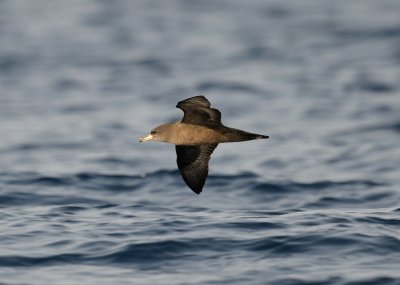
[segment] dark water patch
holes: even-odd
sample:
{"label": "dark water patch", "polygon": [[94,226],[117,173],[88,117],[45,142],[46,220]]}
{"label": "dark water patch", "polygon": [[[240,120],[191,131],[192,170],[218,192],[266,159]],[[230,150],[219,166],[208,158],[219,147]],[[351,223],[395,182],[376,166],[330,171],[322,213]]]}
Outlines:
{"label": "dark water patch", "polygon": [[257,211],[252,210],[247,212],[248,214],[253,216],[256,218],[264,218],[270,216],[279,216],[294,213],[302,212],[302,210],[297,208],[295,209],[276,210],[262,210],[264,211],[256,210]]}
{"label": "dark water patch", "polygon": [[57,91],[69,91],[82,90],[82,92],[85,88],[85,86],[83,82],[76,79],[68,78],[62,78],[64,79],[59,79],[59,80],[55,82],[54,87]]}
{"label": "dark water patch", "polygon": [[358,218],[355,220],[361,223],[373,224],[380,225],[395,226],[395,227],[399,226],[400,228],[400,218],[390,218],[372,217],[371,216],[369,217]]}
{"label": "dark water patch", "polygon": [[333,236],[328,237],[324,235],[314,234],[307,234],[309,235],[289,236],[272,237],[259,240],[252,245],[251,244],[250,250],[257,251],[266,251],[270,254],[275,255],[291,255],[297,253],[319,253],[323,247],[325,251],[329,248],[334,248],[335,251],[343,250],[347,251],[354,245],[358,243],[357,239],[349,237]]}
{"label": "dark water patch", "polygon": [[26,55],[20,54],[2,54],[4,55],[0,55],[0,71],[2,75],[7,76],[5,75],[11,76],[16,75],[16,74],[25,70],[29,67],[29,65],[33,63],[32,57]]}
{"label": "dark water patch", "polygon": [[393,92],[396,90],[396,86],[393,85],[389,83],[366,77],[362,76],[364,77],[359,78],[354,82],[349,83],[345,86],[345,90],[349,92],[354,91],[361,91],[375,93],[386,93]]}
{"label": "dark water patch", "polygon": [[357,278],[358,280],[356,281],[344,282],[343,285],[389,285],[399,285],[400,283],[399,279],[398,278],[394,278],[383,276],[381,277],[377,277],[367,278]]}
{"label": "dark water patch", "polygon": [[141,176],[137,175],[114,174],[108,174],[92,172],[81,172],[74,175],[75,178],[80,181],[89,181],[99,179],[121,180],[125,180],[138,179],[142,178]]}
{"label": "dark water patch", "polygon": [[364,127],[358,128],[358,132],[372,132],[385,130],[388,131],[393,131],[397,133],[400,133],[400,121],[396,122],[391,122],[384,124],[372,125]]}
{"label": "dark water patch", "polygon": [[366,234],[358,234],[357,237],[359,241],[359,246],[353,249],[353,253],[356,253],[372,255],[374,254],[378,256],[387,255],[396,255],[400,258],[400,241],[398,237],[391,236],[387,235],[374,236],[370,236]]}
{"label": "dark water patch", "polygon": [[61,112],[71,114],[76,114],[92,112],[100,110],[99,109],[99,108],[95,106],[87,104],[74,104],[76,105],[72,105],[64,107],[61,110]]}
{"label": "dark water patch", "polygon": [[379,256],[383,254],[390,254],[394,252],[398,252],[400,248],[400,241],[394,237],[388,236],[370,236],[357,234],[336,236],[325,233],[320,234],[307,234],[291,236],[280,236],[264,238],[254,242],[249,245],[249,250],[258,252],[259,251],[267,252],[269,256],[282,255],[289,255],[301,253],[314,254],[319,254],[322,252],[329,252],[337,254],[371,254]]}
{"label": "dark water patch", "polygon": [[340,277],[317,278],[312,278],[288,277],[289,278],[284,278],[273,281],[268,283],[268,284],[273,285],[341,285],[342,278]]}
{"label": "dark water patch", "polygon": [[[239,61],[237,60],[249,62],[250,61],[258,61],[262,60],[276,62],[281,62],[281,63],[287,60],[288,60],[288,58],[278,50],[275,49],[267,46],[259,45],[255,45],[246,48],[238,55],[232,58],[233,61]],[[254,93],[260,92],[258,91],[256,92],[251,92]],[[257,90],[252,90],[255,91]]]}
{"label": "dark water patch", "polygon": [[206,81],[199,83],[195,88],[200,92],[213,92],[220,91],[233,92],[237,92],[253,94],[259,94],[263,93],[257,88],[248,84],[244,83],[237,82],[219,81]]}
{"label": "dark water patch", "polygon": [[89,172],[76,173],[72,178],[76,185],[83,188],[93,190],[118,191],[134,191],[138,189],[142,185],[143,181],[143,177],[136,175],[112,174],[108,174]]}
{"label": "dark water patch", "polygon": [[46,152],[50,150],[69,150],[84,149],[86,145],[86,143],[80,142],[57,142],[53,143],[49,142],[44,142],[42,143],[25,143],[14,146],[6,151],[30,151],[41,150],[45,150]]}
{"label": "dark water patch", "polygon": [[[281,242],[268,239],[263,240],[269,245],[263,244],[259,241],[212,238],[194,238],[190,239],[162,240],[143,243],[136,243],[114,248],[112,248],[118,244],[106,242],[101,245],[96,245],[96,243],[86,243],[82,248],[84,251],[88,246],[94,255],[87,255],[84,260],[88,263],[95,264],[119,264],[140,266],[149,269],[183,262],[184,260],[191,261],[210,259],[216,258],[222,254],[234,254],[234,252],[240,252],[247,251],[256,252],[260,250],[266,250],[266,246],[277,254],[283,254],[284,251],[293,253],[302,251],[301,247],[296,247],[296,245],[292,245],[283,249],[285,245]],[[128,237],[125,234],[117,235],[113,233],[112,238]],[[102,251],[108,251],[112,249],[112,253],[103,254]],[[95,249],[99,250],[96,254]],[[290,249],[291,246],[295,247]]]}
{"label": "dark water patch", "polygon": [[282,223],[261,221],[259,222],[251,221],[245,221],[243,222],[234,222],[230,223],[220,224],[219,227],[230,229],[236,229],[254,231],[260,231],[272,229],[282,229],[287,227],[286,225]]}
{"label": "dark water patch", "polygon": [[27,184],[31,185],[33,184],[47,186],[66,186],[70,184],[71,183],[68,178],[53,177],[49,177],[43,176],[45,177],[39,177],[30,181],[25,180],[24,182]]}
{"label": "dark water patch", "polygon": [[399,285],[399,281],[397,278],[385,277],[386,276],[378,277],[364,278],[356,277],[350,278],[354,281],[347,281],[344,277],[340,276],[331,276],[333,277],[321,278],[316,278],[308,277],[310,278],[304,277],[305,278],[297,277],[291,277],[279,279],[268,283],[268,284],[273,285]]}
{"label": "dark water patch", "polygon": [[39,194],[32,193],[26,192],[17,192],[13,191],[0,195],[0,207],[20,206],[35,205],[55,205],[78,204],[101,204],[102,201],[95,199],[91,199],[78,196],[51,195]]}
{"label": "dark water patch", "polygon": [[348,189],[361,188],[365,187],[368,188],[381,186],[386,184],[384,184],[369,180],[360,180],[338,181],[334,181],[322,180],[324,181],[319,181],[307,183],[293,182],[278,182],[274,183],[262,182],[258,182],[251,186],[251,191],[263,192],[272,193],[282,193],[304,191],[322,191],[334,188],[337,189]]}
{"label": "dark water patch", "polygon": [[208,1],[194,1],[188,0],[190,1],[181,1],[180,4],[183,10],[184,11],[188,13],[206,13],[204,14],[214,13],[217,11],[222,11],[230,7],[232,7],[227,3],[225,3],[213,1],[206,0]]}
{"label": "dark water patch", "polygon": [[380,201],[380,200],[391,199],[394,194],[395,194],[394,192],[382,191],[383,192],[368,194],[362,197],[363,200],[367,202]]}
{"label": "dark water patch", "polygon": [[255,180],[258,176],[256,174],[249,172],[243,172],[236,174],[232,175],[212,174],[208,177],[206,184],[209,187],[215,187],[221,190],[230,190],[234,187],[235,188],[239,188],[246,187],[246,185],[251,185]]}
{"label": "dark water patch", "polygon": [[270,183],[265,182],[261,183],[256,183],[250,187],[252,191],[263,192],[268,192],[269,194],[278,193],[283,193],[292,191],[287,185],[275,183]]}
{"label": "dark water patch", "polygon": [[114,247],[116,247],[118,244],[114,242],[103,240],[96,240],[98,241],[93,241],[85,242],[79,245],[78,248],[81,252],[85,252],[87,254],[91,253],[95,255],[99,254],[100,252],[107,251],[112,251]]}
{"label": "dark water patch", "polygon": [[113,208],[118,206],[117,204],[107,203],[103,204],[101,204],[96,206],[95,208],[100,209],[100,210],[103,209],[108,209]]}
{"label": "dark water patch", "polygon": [[111,264],[152,264],[152,266],[158,266],[161,264],[175,260],[179,260],[180,262],[185,259],[199,258],[195,254],[203,251],[203,255],[210,251],[210,250],[220,252],[226,251],[231,244],[233,243],[228,240],[219,240],[205,238],[201,239],[181,240],[170,240],[150,242],[148,243],[132,244],[125,246],[116,252],[96,258],[97,261],[102,263]]}
{"label": "dark water patch", "polygon": [[[348,138],[353,136],[357,136],[361,134],[366,134],[370,133],[375,135],[382,135],[378,133],[389,132],[400,133],[400,121],[396,121],[389,122],[384,122],[366,125],[363,125],[356,127],[345,129],[336,132],[330,135],[330,142],[337,144],[339,142],[334,140],[335,138],[344,137]],[[346,152],[346,156],[340,156],[337,158],[326,161],[329,162],[334,162],[344,160],[348,156]],[[377,133],[378,134],[373,134],[373,133]]]}
{"label": "dark water patch", "polygon": [[[33,204],[42,204],[42,203],[46,204],[44,201],[43,196],[30,193],[22,192],[14,192],[12,193],[8,193],[1,195],[0,196],[0,206],[5,207],[22,205]],[[56,197],[51,197],[47,196],[46,198],[52,200],[52,199],[56,199]]]}
{"label": "dark water patch", "polygon": [[283,169],[287,166],[285,162],[280,160],[275,159],[271,159],[266,161],[265,161],[260,164],[261,166],[269,168],[278,169]]}
{"label": "dark water patch", "polygon": [[371,29],[352,29],[348,28],[344,29],[339,29],[334,31],[335,36],[343,39],[355,41],[366,40],[374,39],[372,40],[381,39],[396,39],[400,38],[400,27],[395,27],[387,27],[379,29],[369,28]]}
{"label": "dark water patch", "polygon": [[178,230],[180,230],[186,227],[190,227],[191,224],[189,222],[178,220],[169,220],[167,221],[163,221],[160,223],[163,227]]}
{"label": "dark water patch", "polygon": [[400,48],[398,45],[397,48],[392,52],[394,60],[397,64],[400,64]]}
{"label": "dark water patch", "polygon": [[147,59],[142,59],[137,61],[136,64],[141,68],[145,68],[149,70],[157,73],[164,76],[168,76],[170,73],[170,67],[164,60],[157,58],[145,58]]}
{"label": "dark water patch", "polygon": [[262,14],[267,18],[269,19],[273,18],[280,19],[286,18],[292,15],[292,11],[287,7],[286,8],[283,4],[282,6],[277,3],[273,3],[275,4],[270,5],[266,8],[262,10]]}
{"label": "dark water patch", "polygon": [[313,214],[313,218],[312,219],[300,220],[297,224],[302,225],[308,227],[314,226],[318,226],[322,224],[326,225],[330,224],[335,226],[338,228],[347,228],[352,226],[354,221],[353,220],[353,219],[335,216],[328,215],[324,214]]}
{"label": "dark water patch", "polygon": [[123,193],[127,191],[136,191],[143,188],[143,186],[153,184],[152,191],[163,191],[167,187],[181,185],[182,181],[178,170],[157,170],[157,171],[140,175],[110,174],[90,172],[84,172],[75,174],[71,178],[76,186],[86,189],[93,190],[100,190]]}
{"label": "dark water patch", "polygon": [[305,248],[301,245],[305,245],[299,241],[290,241],[290,238],[283,236],[273,237],[263,238],[257,241],[253,242],[248,246],[248,250],[258,252],[263,252],[267,251],[274,256],[277,255],[282,255],[299,253],[305,251]]}
{"label": "dark water patch", "polygon": [[190,205],[192,206],[180,206],[176,209],[179,209],[185,212],[192,213],[204,213],[208,211],[206,210],[210,210],[206,207],[202,207],[194,205],[195,206]]}
{"label": "dark water patch", "polygon": [[102,256],[100,259],[111,263],[128,263],[157,262],[179,258],[183,258],[182,253],[194,248],[190,244],[186,242],[172,241],[161,241],[159,242],[148,243],[142,244],[133,244],[126,246],[122,249],[106,256]]}
{"label": "dark water patch", "polygon": [[368,203],[375,203],[382,202],[386,204],[388,201],[392,201],[392,196],[393,198],[394,193],[390,192],[380,193],[368,194],[364,195],[360,193],[354,194],[350,194],[338,196],[326,196],[318,198],[317,201],[305,204],[304,207],[310,208],[333,207],[338,207],[354,205],[364,205]]}
{"label": "dark water patch", "polygon": [[46,244],[46,247],[53,248],[59,248],[61,249],[65,247],[66,246],[73,244],[73,241],[71,240],[58,240],[60,241],[53,242]]}
{"label": "dark water patch", "polygon": [[52,176],[42,175],[38,173],[30,172],[32,173],[8,173],[0,174],[0,183],[7,186],[14,187],[18,186],[31,187],[39,186],[50,187],[55,187],[60,188],[72,185],[74,183],[71,177],[62,175],[58,176]]}
{"label": "dark water patch", "polygon": [[162,169],[147,173],[143,176],[146,177],[171,177],[169,176],[175,177],[176,175],[180,175],[179,172],[179,170],[175,169]]}
{"label": "dark water patch", "polygon": [[0,267],[29,267],[46,266],[50,266],[64,264],[79,264],[83,263],[86,259],[84,254],[59,254],[57,255],[52,255],[40,257],[16,256],[18,255],[12,256],[0,256]]}
{"label": "dark water patch", "polygon": [[211,174],[210,173],[209,178],[215,180],[213,181],[220,180],[225,180],[238,179],[238,180],[242,179],[246,179],[248,178],[253,179],[258,177],[258,175],[252,172],[246,171],[244,171],[237,174],[231,175],[215,174]]}
{"label": "dark water patch", "polygon": [[64,205],[66,206],[62,206],[52,209],[52,212],[57,212],[70,215],[78,214],[80,212],[88,209],[88,206],[69,205]]}
{"label": "dark water patch", "polygon": [[6,185],[32,185],[55,186],[65,186],[70,184],[72,182],[68,178],[64,177],[44,176],[39,175],[41,174],[33,173],[23,173],[19,174],[7,174],[3,175],[0,181]]}
{"label": "dark water patch", "polygon": [[106,124],[105,125],[106,128],[112,130],[128,130],[129,128],[126,124],[121,122],[115,121],[111,122],[109,122]]}

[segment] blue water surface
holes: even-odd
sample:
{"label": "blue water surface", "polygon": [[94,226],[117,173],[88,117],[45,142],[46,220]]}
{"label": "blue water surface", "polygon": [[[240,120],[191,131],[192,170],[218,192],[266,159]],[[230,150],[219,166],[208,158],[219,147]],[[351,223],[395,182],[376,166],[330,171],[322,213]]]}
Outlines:
{"label": "blue water surface", "polygon": [[[340,0],[336,1],[250,0],[187,1],[183,0],[88,1],[66,0],[21,1],[3,0],[0,5],[0,281],[2,285],[128,284],[297,285],[392,285],[400,283],[400,2],[396,0]],[[271,136],[269,140],[218,145],[210,162],[210,174],[202,194],[197,196],[185,185],[177,170],[174,145],[159,143],[140,144],[137,139],[159,124],[180,119],[183,113],[174,107],[178,101],[203,93],[221,113],[225,125]]]}

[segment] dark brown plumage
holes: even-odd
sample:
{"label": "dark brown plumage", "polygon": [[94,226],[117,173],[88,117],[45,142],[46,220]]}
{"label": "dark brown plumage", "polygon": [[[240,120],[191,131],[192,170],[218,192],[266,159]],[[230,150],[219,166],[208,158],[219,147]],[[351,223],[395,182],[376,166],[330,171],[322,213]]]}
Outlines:
{"label": "dark brown plumage", "polygon": [[221,122],[221,114],[219,110],[210,107],[210,102],[203,96],[195,96],[179,102],[176,107],[182,109],[184,113],[182,120],[176,123],[161,125],[152,130],[150,134],[144,137],[140,138],[140,142],[154,140],[176,144],[177,162],[178,167],[183,178],[186,183],[195,193],[199,194],[202,190],[208,175],[208,164],[211,155],[219,143],[236,142],[258,139],[265,139],[270,137],[264,135],[256,134],[224,126]]}

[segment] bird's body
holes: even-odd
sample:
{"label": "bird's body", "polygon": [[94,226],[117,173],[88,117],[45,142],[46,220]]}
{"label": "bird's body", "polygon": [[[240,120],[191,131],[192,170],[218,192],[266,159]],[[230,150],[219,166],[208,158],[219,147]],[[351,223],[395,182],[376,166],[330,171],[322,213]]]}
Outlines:
{"label": "bird's body", "polygon": [[236,142],[258,139],[264,139],[269,137],[267,136],[251,133],[236,129],[224,126],[221,122],[221,113],[216,109],[210,108],[210,102],[203,96],[197,96],[178,102],[177,107],[184,111],[184,116],[180,122],[161,125],[152,130],[148,136],[140,138],[140,142],[151,140],[155,140],[170,143],[176,145],[177,161],[178,167],[183,178],[187,185],[197,194],[201,192],[208,174],[208,162],[212,153],[219,143]]}
{"label": "bird's body", "polygon": [[255,139],[260,138],[265,138],[261,135],[258,135],[227,127],[223,126],[216,128],[190,124],[181,122],[175,123],[162,125],[158,127],[160,129],[161,127],[166,134],[163,140],[159,140],[161,141],[177,145],[196,145],[221,143],[234,142],[238,142],[242,141]]}

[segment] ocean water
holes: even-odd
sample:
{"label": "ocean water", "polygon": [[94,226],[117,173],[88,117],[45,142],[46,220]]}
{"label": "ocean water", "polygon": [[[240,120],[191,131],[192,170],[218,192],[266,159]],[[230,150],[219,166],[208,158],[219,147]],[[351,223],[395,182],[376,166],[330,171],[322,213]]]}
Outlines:
{"label": "ocean water", "polygon": [[[126,284],[333,285],[400,285],[400,3],[396,0],[340,0],[336,1],[252,0],[195,1],[191,0],[80,1],[74,0],[2,0],[0,7],[0,285]],[[210,175],[200,196],[195,194],[184,184],[177,169],[174,145],[152,142],[141,144],[136,140],[159,124],[180,119],[183,113],[175,107],[177,101],[203,93],[221,113],[225,125],[271,136],[268,140],[219,145],[210,160]]]}

